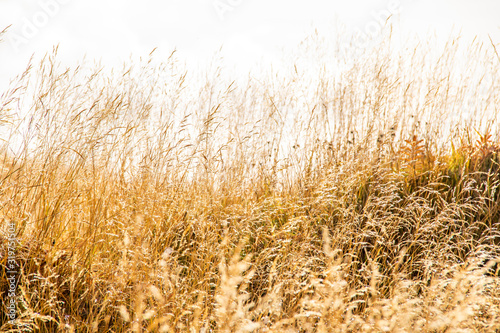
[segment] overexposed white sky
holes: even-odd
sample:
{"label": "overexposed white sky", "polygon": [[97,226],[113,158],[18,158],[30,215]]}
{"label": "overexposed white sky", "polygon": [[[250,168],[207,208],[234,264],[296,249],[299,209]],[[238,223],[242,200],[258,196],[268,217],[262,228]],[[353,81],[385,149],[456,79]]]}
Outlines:
{"label": "overexposed white sky", "polygon": [[60,60],[73,64],[85,55],[89,59],[101,59],[104,64],[121,64],[132,56],[143,56],[149,54],[153,48],[158,48],[158,54],[168,56],[175,48],[185,60],[194,63],[208,59],[222,46],[222,55],[228,64],[237,64],[238,69],[247,69],[260,60],[279,61],[282,49],[295,46],[317,28],[329,38],[337,38],[339,23],[343,24],[348,33],[355,31],[375,34],[382,21],[391,13],[394,26],[404,35],[415,32],[422,34],[433,31],[444,39],[450,34],[451,29],[470,39],[477,35],[485,41],[491,36],[496,43],[500,43],[500,0],[330,0],[160,0],[0,0],[0,30],[11,25],[0,44],[0,88],[4,87],[9,78],[21,72],[32,55],[40,57],[58,44],[60,49]]}

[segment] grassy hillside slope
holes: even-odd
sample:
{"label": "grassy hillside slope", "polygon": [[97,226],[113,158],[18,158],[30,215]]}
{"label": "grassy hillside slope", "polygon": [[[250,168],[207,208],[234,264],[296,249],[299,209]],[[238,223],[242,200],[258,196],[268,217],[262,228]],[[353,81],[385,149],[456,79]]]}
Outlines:
{"label": "grassy hillside slope", "polygon": [[[493,332],[500,330],[500,287],[496,261],[500,254],[500,148],[497,113],[500,108],[500,61],[491,46],[472,45],[463,52],[456,40],[433,54],[424,44],[399,53],[386,41],[340,70],[331,68],[333,59],[314,59],[313,65],[297,60],[284,71],[261,74],[235,81],[217,64],[201,75],[187,71],[174,55],[159,64],[153,56],[117,71],[62,67],[54,54],[26,71],[0,99],[2,150],[0,176],[0,263],[1,331],[74,332]],[[16,323],[8,322],[8,229],[13,229],[18,241],[15,250],[18,267]]]}

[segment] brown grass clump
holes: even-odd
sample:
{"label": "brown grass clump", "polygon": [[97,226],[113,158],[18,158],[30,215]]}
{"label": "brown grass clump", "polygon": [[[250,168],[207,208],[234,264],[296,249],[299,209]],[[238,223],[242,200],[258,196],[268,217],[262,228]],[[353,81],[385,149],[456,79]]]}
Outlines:
{"label": "brown grass clump", "polygon": [[[500,284],[497,262],[500,254],[499,141],[497,111],[500,104],[498,61],[493,53],[474,45],[462,56],[452,43],[434,59],[421,47],[399,56],[385,44],[363,56],[342,71],[332,73],[326,65],[317,70],[294,66],[290,74],[277,73],[235,82],[220,67],[206,73],[203,79],[179,65],[174,53],[165,63],[156,63],[153,56],[120,72],[61,68],[54,55],[46,57],[37,68],[31,66],[0,99],[0,130],[2,141],[0,172],[1,331],[66,332],[494,332],[500,330]],[[14,226],[17,242],[15,250],[18,269],[16,321],[7,320],[8,228]]]}

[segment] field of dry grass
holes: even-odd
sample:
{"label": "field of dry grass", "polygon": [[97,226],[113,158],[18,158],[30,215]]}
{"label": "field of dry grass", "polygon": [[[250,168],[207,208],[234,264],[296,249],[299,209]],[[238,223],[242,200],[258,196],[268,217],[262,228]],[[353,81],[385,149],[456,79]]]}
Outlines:
{"label": "field of dry grass", "polygon": [[[500,61],[491,45],[475,44],[462,50],[454,40],[443,49],[432,52],[423,44],[398,54],[387,41],[338,72],[318,60],[313,66],[297,61],[284,70],[233,81],[220,65],[199,74],[189,72],[174,54],[160,63],[152,57],[108,73],[104,69],[66,68],[58,64],[56,55],[47,56],[39,65],[33,64],[0,98],[1,167],[0,172],[1,332],[494,332],[500,330],[500,283],[495,260],[500,256],[500,148],[497,113],[500,108]],[[15,249],[18,271],[16,322],[7,321],[7,233],[11,225],[19,241]]]}

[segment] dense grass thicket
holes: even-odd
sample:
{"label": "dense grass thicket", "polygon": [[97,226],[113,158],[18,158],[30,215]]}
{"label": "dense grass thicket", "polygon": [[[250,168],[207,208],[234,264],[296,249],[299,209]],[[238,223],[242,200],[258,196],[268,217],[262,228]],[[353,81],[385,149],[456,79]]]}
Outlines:
{"label": "dense grass thicket", "polygon": [[[491,332],[500,331],[500,280],[496,261],[500,255],[500,147],[497,115],[500,109],[500,61],[493,44],[465,46],[455,39],[439,50],[424,44],[396,51],[389,39],[343,66],[316,51],[322,47],[305,43],[306,51],[278,72],[271,70],[235,80],[216,62],[202,74],[188,71],[175,54],[159,63],[154,55],[118,70],[62,67],[54,53],[37,65],[31,64],[0,97],[0,272],[1,332],[317,332]],[[15,225],[19,269],[17,318],[14,324],[7,321],[7,236],[10,223]]]}

